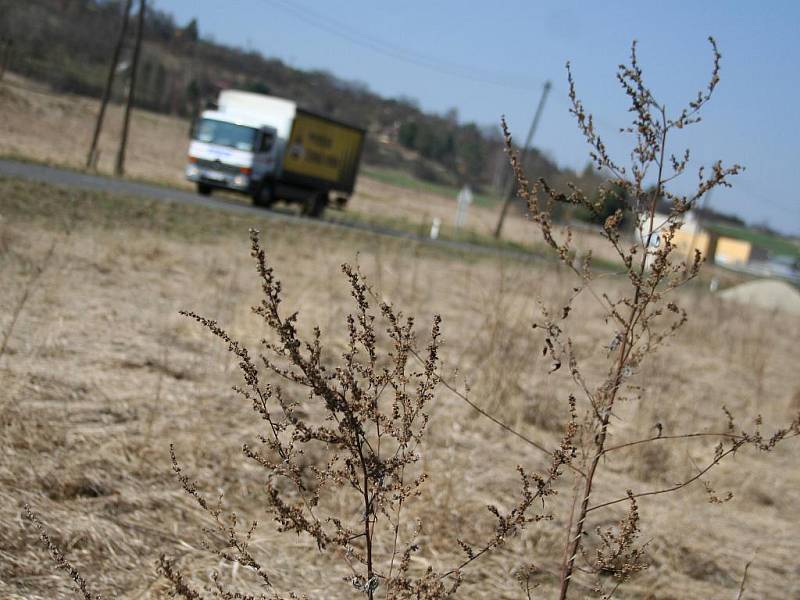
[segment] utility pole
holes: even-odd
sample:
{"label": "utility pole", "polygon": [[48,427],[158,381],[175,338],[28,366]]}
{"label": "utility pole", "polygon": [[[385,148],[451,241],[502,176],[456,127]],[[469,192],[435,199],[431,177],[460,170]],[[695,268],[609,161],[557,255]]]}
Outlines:
{"label": "utility pole", "polygon": [[132,0],[127,0],[124,11],[122,24],[112,58],[112,60],[109,70],[94,131],[91,146],[87,155],[86,164],[87,169],[96,165],[97,159],[97,146],[102,127],[106,109],[110,96],[114,78],[122,47],[127,29]]}
{"label": "utility pole", "polygon": [[[523,165],[532,140],[538,125],[544,106],[547,96],[552,86],[551,81],[546,81],[544,85],[541,97],[523,147],[519,157],[519,164]],[[495,239],[500,237],[506,215],[511,202],[516,195],[514,192],[516,185],[516,178],[513,172],[505,188],[503,195],[504,201],[499,219],[494,234]]]}
{"label": "utility pole", "polygon": [[2,81],[6,71],[9,63],[13,45],[13,41],[10,37],[9,39],[0,39],[0,48],[2,48],[2,56],[0,59],[0,81]]}
{"label": "utility pole", "polygon": [[146,0],[140,0],[139,8],[138,25],[131,69],[130,78],[124,117],[122,133],[116,162],[115,173],[118,177],[124,175],[124,167],[125,155],[131,110],[134,102],[137,70],[145,19]]}

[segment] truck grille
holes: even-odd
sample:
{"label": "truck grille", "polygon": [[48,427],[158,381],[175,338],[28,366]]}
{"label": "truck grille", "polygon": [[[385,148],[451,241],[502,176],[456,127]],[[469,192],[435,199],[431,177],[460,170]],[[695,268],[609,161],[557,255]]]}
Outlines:
{"label": "truck grille", "polygon": [[197,159],[196,164],[199,168],[212,170],[229,174],[240,174],[240,167],[231,165],[224,164],[218,160]]}

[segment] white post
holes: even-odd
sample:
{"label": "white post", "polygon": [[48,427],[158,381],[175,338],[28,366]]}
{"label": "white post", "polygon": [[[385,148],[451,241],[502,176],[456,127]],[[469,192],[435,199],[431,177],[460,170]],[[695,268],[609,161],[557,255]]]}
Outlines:
{"label": "white post", "polygon": [[433,217],[430,233],[430,239],[435,240],[438,238],[441,225],[441,219],[438,217]]}
{"label": "white post", "polygon": [[467,209],[474,199],[469,185],[465,185],[458,194],[457,199],[457,208],[455,222],[455,228],[458,229],[464,225],[466,221],[466,217]]}

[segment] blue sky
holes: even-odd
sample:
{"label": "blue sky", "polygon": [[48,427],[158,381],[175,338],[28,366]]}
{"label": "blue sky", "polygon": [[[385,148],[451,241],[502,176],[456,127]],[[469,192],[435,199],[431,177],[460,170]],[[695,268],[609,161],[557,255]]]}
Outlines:
{"label": "blue sky", "polygon": [[[534,144],[561,165],[580,170],[587,162],[587,151],[568,112],[564,63],[571,60],[580,95],[597,120],[611,150],[626,156],[626,140],[615,131],[627,119],[625,100],[615,80],[616,65],[627,59],[632,39],[639,40],[639,55],[647,79],[662,103],[676,110],[706,84],[712,61],[707,35],[715,36],[723,56],[720,87],[704,114],[704,121],[673,140],[675,153],[691,146],[696,165],[712,163],[715,159],[743,164],[746,168],[732,190],[716,190],[709,202],[714,209],[736,213],[752,223],[765,222],[783,232],[800,234],[800,195],[796,181],[800,117],[800,2],[784,1],[760,2],[637,2],[425,1],[386,2],[358,0],[334,3],[315,0],[153,0],[156,7],[174,14],[180,24],[197,17],[201,33],[222,42],[255,50],[303,69],[324,69],[344,79],[360,81],[382,96],[415,98],[423,109],[442,112],[456,106],[461,120],[492,125],[505,113],[518,140],[524,136],[545,80],[554,82]],[[687,173],[685,182],[676,182],[676,191],[688,191],[696,177]]]}

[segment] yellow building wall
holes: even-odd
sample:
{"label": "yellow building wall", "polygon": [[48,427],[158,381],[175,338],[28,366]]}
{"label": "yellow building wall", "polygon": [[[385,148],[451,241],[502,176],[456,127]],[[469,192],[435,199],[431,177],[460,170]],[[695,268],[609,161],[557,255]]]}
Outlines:
{"label": "yellow building wall", "polygon": [[676,232],[672,242],[676,247],[676,251],[678,255],[683,255],[688,256],[694,253],[694,249],[699,250],[703,257],[707,257],[711,238],[707,232],[703,231],[696,232],[692,231],[688,231],[681,229]]}
{"label": "yellow building wall", "polygon": [[720,237],[717,242],[716,253],[715,251],[714,262],[721,264],[746,264],[749,260],[751,252],[751,246],[750,242],[724,237]]}

